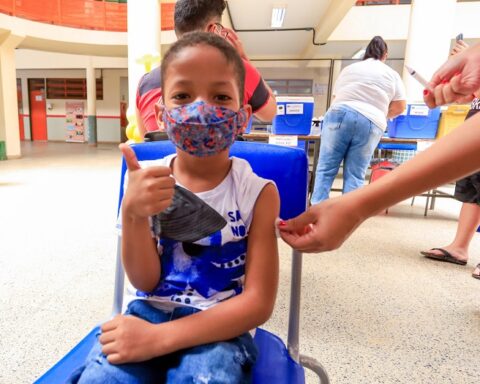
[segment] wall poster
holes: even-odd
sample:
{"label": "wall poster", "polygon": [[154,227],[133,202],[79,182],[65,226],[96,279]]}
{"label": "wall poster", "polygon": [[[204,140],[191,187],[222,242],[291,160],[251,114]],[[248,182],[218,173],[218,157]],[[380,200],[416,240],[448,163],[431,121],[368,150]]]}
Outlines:
{"label": "wall poster", "polygon": [[65,103],[66,113],[66,142],[80,142],[82,143],[86,141],[85,133],[84,114],[84,102],[74,102],[68,101]]}

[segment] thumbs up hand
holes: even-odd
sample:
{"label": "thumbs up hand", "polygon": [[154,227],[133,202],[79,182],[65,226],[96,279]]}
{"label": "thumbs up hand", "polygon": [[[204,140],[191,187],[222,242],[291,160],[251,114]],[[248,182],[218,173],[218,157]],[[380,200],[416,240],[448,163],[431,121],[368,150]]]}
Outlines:
{"label": "thumbs up hand", "polygon": [[140,218],[145,218],[159,213],[166,209],[172,203],[172,199],[174,192],[175,180],[171,175],[171,168],[163,166],[154,166],[146,168],[141,167],[132,148],[125,144],[120,144],[119,147],[123,154],[125,159],[128,171],[128,187],[125,192],[122,207],[124,214],[133,219]]}

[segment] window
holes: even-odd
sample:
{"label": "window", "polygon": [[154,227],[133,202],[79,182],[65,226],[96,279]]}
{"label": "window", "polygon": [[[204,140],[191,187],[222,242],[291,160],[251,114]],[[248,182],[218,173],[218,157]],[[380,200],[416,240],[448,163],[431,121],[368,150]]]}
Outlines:
{"label": "window", "polygon": [[[55,78],[46,80],[47,96],[48,99],[87,99],[87,90],[86,79],[82,78]],[[102,78],[96,80],[96,100],[103,100],[103,81]]]}
{"label": "window", "polygon": [[28,79],[28,84],[30,92],[31,91],[44,91],[45,89],[45,80],[43,79]]}
{"label": "window", "polygon": [[300,79],[295,80],[291,79],[287,80],[279,79],[273,79],[269,80],[266,80],[267,83],[271,88],[277,95],[312,95],[313,80],[307,79],[308,80]]}

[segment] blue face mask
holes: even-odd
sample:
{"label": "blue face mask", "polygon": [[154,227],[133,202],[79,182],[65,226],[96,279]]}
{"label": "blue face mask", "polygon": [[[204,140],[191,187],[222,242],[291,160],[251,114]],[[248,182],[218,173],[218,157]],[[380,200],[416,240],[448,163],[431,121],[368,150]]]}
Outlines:
{"label": "blue face mask", "polygon": [[180,149],[194,156],[203,157],[214,155],[224,151],[232,145],[237,135],[242,132],[247,120],[247,113],[243,108],[236,112],[227,108],[210,105],[202,101],[198,101],[168,110],[165,108],[163,114],[163,120],[169,139]]}

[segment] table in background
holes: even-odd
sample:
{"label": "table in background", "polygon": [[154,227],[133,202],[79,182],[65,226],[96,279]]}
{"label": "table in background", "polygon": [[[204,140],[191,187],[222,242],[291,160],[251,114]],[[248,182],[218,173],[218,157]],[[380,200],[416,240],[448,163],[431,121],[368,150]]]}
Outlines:
{"label": "table in background", "polygon": [[[313,160],[310,178],[308,192],[312,193],[314,187],[316,172],[320,150],[321,136],[311,135],[296,135],[299,141],[305,141],[305,151],[308,155],[311,143],[313,142]],[[251,141],[268,142],[271,134],[264,132],[259,133],[255,133],[243,134],[243,136],[247,141]],[[409,144],[417,144],[420,139],[404,139],[396,138],[382,137],[380,141],[382,143]],[[338,189],[331,189],[334,191],[338,191]]]}

